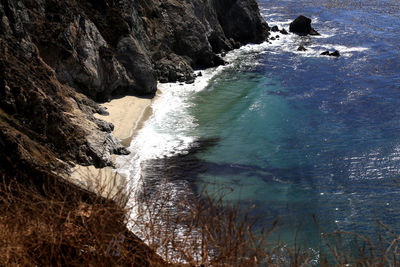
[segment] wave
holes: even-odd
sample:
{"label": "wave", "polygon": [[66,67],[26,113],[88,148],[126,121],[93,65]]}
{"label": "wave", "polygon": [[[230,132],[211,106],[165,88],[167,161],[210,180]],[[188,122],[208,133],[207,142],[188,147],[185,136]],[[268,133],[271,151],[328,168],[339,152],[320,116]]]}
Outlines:
{"label": "wave", "polygon": [[[146,176],[147,165],[151,164],[156,160],[160,160],[186,154],[200,138],[196,133],[197,124],[196,119],[191,112],[196,94],[204,90],[222,73],[231,69],[238,71],[262,64],[257,58],[260,54],[271,53],[291,53],[297,56],[308,57],[320,57],[320,52],[334,48],[339,50],[345,57],[368,50],[368,48],[360,47],[348,47],[340,45],[326,44],[318,44],[324,39],[332,38],[333,34],[326,34],[313,39],[314,44],[307,46],[308,51],[298,53],[297,48],[303,38],[293,34],[285,35],[274,32],[272,36],[280,36],[276,40],[259,44],[250,44],[227,53],[224,59],[227,65],[204,70],[196,72],[198,76],[193,84],[175,83],[158,84],[159,91],[151,106],[152,114],[137,133],[129,148],[131,154],[117,159],[120,173],[127,177],[129,190],[131,194],[130,204],[134,207],[131,214],[132,221],[137,222],[138,214],[142,216],[142,220],[146,221],[146,217],[137,210],[136,199],[142,190],[143,182]],[[186,184],[179,184],[169,182],[155,186],[157,192],[167,192],[172,194],[172,202],[167,205],[175,208],[174,201],[179,201],[180,196],[191,188]],[[133,224],[127,225],[134,233],[143,238],[146,233],[141,233],[142,229]],[[287,28],[291,21],[278,21],[269,24]],[[182,234],[186,230],[179,228]]]}

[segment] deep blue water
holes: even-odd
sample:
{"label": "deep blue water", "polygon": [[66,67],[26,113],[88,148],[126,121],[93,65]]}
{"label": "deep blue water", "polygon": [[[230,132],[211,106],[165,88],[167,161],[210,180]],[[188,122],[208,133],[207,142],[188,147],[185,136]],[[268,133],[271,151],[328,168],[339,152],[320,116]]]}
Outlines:
{"label": "deep blue water", "polygon": [[[257,226],[269,229],[273,221],[280,217],[280,223],[268,240],[293,245],[295,237],[298,245],[318,251],[325,248],[321,233],[328,233],[339,229],[367,235],[376,243],[380,231],[376,219],[400,233],[400,2],[396,0],[303,0],[259,0],[262,15],[270,25],[288,29],[289,23],[301,14],[312,18],[314,27],[322,36],[303,37],[279,34],[278,40],[256,45],[248,45],[227,54],[225,60],[230,64],[216,69],[204,70],[201,78],[197,78],[194,84],[159,84],[159,93],[152,105],[152,115],[137,133],[131,144],[131,155],[119,158],[120,172],[126,175],[132,186],[137,191],[146,186],[158,198],[166,194],[171,197],[166,208],[181,217],[176,204],[194,192],[223,193],[226,203],[256,204],[251,213],[259,218]],[[320,56],[321,51],[338,49],[342,55],[338,58]],[[309,49],[304,52],[297,52],[299,44]],[[349,235],[345,242],[352,242]]]}
{"label": "deep blue water", "polygon": [[[400,178],[400,1],[349,0],[337,1],[320,0],[310,1],[260,0],[259,4],[262,14],[270,26],[276,25],[288,29],[288,23],[301,14],[312,18],[314,28],[321,33],[321,37],[280,36],[280,40],[259,49],[237,51],[232,64],[216,75],[205,89],[195,94],[190,100],[193,104],[189,110],[196,123],[191,133],[201,139],[211,138],[219,141],[194,156],[204,164],[194,179],[198,189],[205,187],[209,192],[220,190],[221,186],[234,190],[225,196],[226,201],[241,200],[243,204],[251,201],[257,206],[253,212],[261,218],[261,224],[267,228],[276,217],[281,217],[279,227],[271,238],[289,243],[294,241],[294,233],[298,231],[298,239],[309,246],[318,246],[321,242],[319,232],[333,231],[338,228],[368,234],[373,237],[377,226],[375,218],[400,231],[400,186],[393,181]],[[343,56],[336,58],[319,56],[320,51],[338,49]],[[310,49],[304,53],[295,51],[300,44]],[[315,225],[312,218],[313,213],[319,221],[319,227]]]}

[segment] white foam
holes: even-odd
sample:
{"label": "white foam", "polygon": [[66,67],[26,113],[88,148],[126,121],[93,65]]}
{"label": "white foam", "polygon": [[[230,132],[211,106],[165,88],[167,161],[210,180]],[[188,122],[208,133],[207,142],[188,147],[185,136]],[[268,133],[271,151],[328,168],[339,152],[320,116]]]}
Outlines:
{"label": "white foam", "polygon": [[[271,44],[267,45],[268,53],[278,54],[284,52],[306,57],[327,57],[319,55],[326,50],[332,51],[337,50],[345,57],[351,57],[355,53],[366,51],[370,49],[366,47],[350,47],[339,44],[321,44],[318,40],[328,39],[340,33],[339,29],[330,27],[333,23],[329,21],[320,22],[318,18],[313,18],[314,26],[320,30],[320,35],[309,37],[301,37],[291,33],[284,35],[279,32],[270,32],[270,37],[280,36],[275,40],[271,40]],[[268,14],[268,12],[263,12],[264,16],[271,26],[277,25],[279,29],[285,28],[287,31],[292,20],[271,21],[269,18],[275,17],[280,14]],[[308,51],[297,51],[298,46],[308,42],[312,43],[309,45],[304,45]],[[316,24],[320,25],[315,26]]]}
{"label": "white foam", "polygon": [[[117,158],[116,162],[119,167],[118,171],[127,178],[130,195],[130,199],[129,204],[131,207],[130,219],[128,225],[129,229],[143,239],[146,234],[140,224],[142,221],[145,225],[147,215],[140,211],[140,205],[137,205],[137,198],[142,189],[143,184],[142,177],[145,165],[148,160],[156,159],[186,153],[198,138],[195,134],[197,125],[195,119],[190,111],[193,104],[192,100],[198,92],[204,90],[215,76],[226,69],[239,66],[252,66],[256,63],[253,56],[265,51],[269,45],[267,42],[256,45],[247,45],[233,51],[228,52],[224,58],[227,63],[226,65],[201,71],[203,76],[197,77],[193,84],[171,83],[159,84],[158,88],[160,92],[151,105],[152,110],[152,114],[139,131],[129,147],[131,154],[127,156],[122,156]],[[178,201],[179,190],[171,184],[164,185],[170,187],[167,191],[173,194],[175,201]],[[160,190],[161,193],[166,190]],[[195,75],[199,74],[198,70]]]}
{"label": "white foam", "polygon": [[131,144],[130,150],[140,155],[141,159],[143,160],[167,157],[181,153],[185,153],[193,142],[198,138],[192,134],[197,125],[193,117],[190,113],[190,107],[193,105],[191,101],[195,94],[207,87],[210,80],[219,70],[217,69],[210,69],[202,72],[202,77],[198,77],[193,84],[171,83],[159,84],[158,87],[161,93],[153,103],[152,106],[153,114],[145,124]]}
{"label": "white foam", "polygon": [[[279,35],[279,38],[270,43],[266,42],[259,44],[250,44],[227,53],[224,59],[228,64],[217,68],[213,68],[202,71],[202,76],[197,78],[193,84],[171,83],[160,84],[159,89],[161,93],[153,103],[151,107],[153,111],[152,115],[146,122],[132,142],[129,148],[131,155],[117,158],[117,163],[120,167],[119,172],[125,175],[130,182],[130,186],[137,189],[140,185],[142,165],[146,160],[172,156],[178,154],[186,153],[191,146],[198,138],[194,133],[197,126],[194,118],[190,113],[190,109],[192,105],[192,98],[199,92],[205,89],[212,78],[225,69],[232,67],[243,66],[245,67],[257,65],[257,61],[253,58],[257,55],[265,53],[279,53],[286,52],[308,57],[319,57],[322,51],[336,49],[345,55],[350,55],[354,52],[361,52],[367,50],[367,48],[361,47],[347,47],[339,45],[327,45],[323,47],[312,45],[304,52],[297,51],[297,47],[299,42],[299,36],[292,34],[284,35],[274,31],[271,36]],[[290,20],[269,23],[272,25],[277,25],[281,28],[289,26]]]}
{"label": "white foam", "polygon": [[299,39],[300,37],[293,35],[280,35],[280,38],[273,41],[268,47],[268,48],[272,50],[271,52],[277,54],[284,52],[306,57],[327,57],[325,56],[321,56],[321,53],[328,50],[332,52],[337,49],[343,57],[351,57],[355,53],[364,52],[370,49],[366,47],[349,47],[341,45],[335,44],[325,44],[321,45],[319,44],[305,45],[307,51],[297,51],[298,46],[302,43]]}
{"label": "white foam", "polygon": [[[151,106],[153,111],[151,116],[145,123],[132,142],[129,148],[131,154],[127,156],[122,156],[117,158],[118,171],[128,179],[131,196],[130,202],[133,207],[131,215],[132,220],[137,222],[138,214],[138,207],[135,205],[137,193],[141,191],[142,181],[142,171],[147,160],[156,159],[186,153],[198,138],[195,133],[197,125],[195,119],[191,113],[192,101],[196,94],[205,89],[213,78],[219,73],[226,69],[237,66],[242,67],[254,66],[258,63],[255,59],[255,56],[265,53],[278,53],[287,52],[308,57],[308,56],[317,57],[323,51],[329,49],[316,46],[307,47],[308,51],[302,52],[297,52],[299,37],[293,34],[284,35],[277,32],[271,36],[281,36],[270,44],[268,41],[260,44],[250,44],[229,52],[225,56],[224,60],[228,62],[227,65],[201,71],[203,76],[197,78],[193,84],[171,83],[159,84],[160,93],[153,102]],[[345,54],[364,51],[368,48],[356,47],[347,47],[336,45],[331,46]],[[276,25],[280,28],[287,28],[290,22],[289,20],[272,23],[269,25]],[[137,226],[131,223],[127,226],[141,237],[140,230]],[[318,38],[325,38],[330,35],[326,35]],[[173,192],[174,188],[172,188],[168,191]]]}
{"label": "white foam", "polygon": [[338,50],[343,53],[360,52],[366,51],[370,49],[366,47],[348,47],[341,45],[336,45],[330,44],[325,46],[330,49],[334,49]]}
{"label": "white foam", "polygon": [[[193,84],[171,83],[159,84],[159,93],[151,105],[152,110],[152,114],[139,131],[129,147],[131,154],[127,156],[121,156],[117,158],[118,172],[122,174],[127,178],[130,195],[130,219],[128,223],[128,228],[140,237],[145,238],[145,227],[141,227],[141,222],[144,226],[150,214],[144,214],[136,200],[143,187],[143,172],[146,161],[186,153],[193,143],[198,139],[193,133],[196,126],[195,120],[190,113],[190,107],[193,105],[191,101],[195,94],[205,89],[211,79],[225,67],[219,67],[202,71],[202,76],[197,78]],[[168,192],[174,195],[173,199],[178,198],[179,193],[174,191],[178,190],[174,185],[168,183],[159,186],[169,186]]]}

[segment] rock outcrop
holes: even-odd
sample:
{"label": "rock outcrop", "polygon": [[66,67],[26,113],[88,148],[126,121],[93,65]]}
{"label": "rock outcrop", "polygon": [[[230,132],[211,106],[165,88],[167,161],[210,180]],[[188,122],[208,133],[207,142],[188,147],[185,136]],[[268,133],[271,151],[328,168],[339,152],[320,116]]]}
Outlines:
{"label": "rock outcrop", "polygon": [[307,51],[307,50],[304,46],[300,45],[297,49],[297,51]]}
{"label": "rock outcrop", "polygon": [[260,16],[256,0],[97,0],[0,0],[0,172],[5,173],[20,170],[27,173],[38,172],[53,172],[67,169],[68,163],[92,164],[99,166],[111,165],[110,155],[114,153],[128,153],[110,134],[113,126],[95,118],[92,114],[106,112],[94,101],[106,101],[114,95],[128,94],[147,95],[155,94],[157,81],[191,81],[195,78],[192,70],[225,64],[217,54],[247,43],[260,43],[268,37],[269,26]]}
{"label": "rock outcrop", "polygon": [[319,55],[331,56],[334,57],[338,57],[340,56],[340,52],[336,50],[335,50],[332,52],[331,52],[328,50],[327,50],[323,52]]}
{"label": "rock outcrop", "polygon": [[225,63],[216,53],[228,51],[248,43],[259,43],[267,39],[269,27],[260,16],[256,0],[225,0],[203,1],[199,0],[183,1],[173,0],[169,1],[151,0],[142,0],[137,4],[141,6],[141,13],[146,18],[143,23],[149,41],[150,55],[159,79],[163,81],[189,81],[193,79],[193,69],[212,67]]}
{"label": "rock outcrop", "polygon": [[311,25],[311,19],[302,15],[299,15],[294,21],[290,23],[289,31],[302,36],[307,35],[320,35]]}

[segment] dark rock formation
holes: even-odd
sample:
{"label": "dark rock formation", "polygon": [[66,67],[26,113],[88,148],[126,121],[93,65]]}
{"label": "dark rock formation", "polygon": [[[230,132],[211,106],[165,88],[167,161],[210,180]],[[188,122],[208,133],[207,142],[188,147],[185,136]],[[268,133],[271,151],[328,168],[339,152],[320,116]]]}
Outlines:
{"label": "dark rock formation", "polygon": [[329,56],[339,57],[340,56],[340,52],[336,50],[328,55],[331,55]]}
{"label": "dark rock formation", "polygon": [[185,1],[173,1],[143,0],[138,3],[143,6],[142,13],[146,18],[144,25],[149,40],[150,54],[160,81],[178,81],[193,80],[192,69],[210,67],[220,65],[225,62],[215,54],[231,50],[247,43],[259,43],[267,39],[269,27],[259,15],[258,7],[255,0],[226,0],[204,1],[197,0]]}
{"label": "dark rock formation", "polygon": [[340,56],[340,52],[336,50],[333,52],[329,52],[328,50],[323,52],[319,55],[331,56],[335,57],[339,57]]}
{"label": "dark rock formation", "polygon": [[[125,154],[130,153],[111,135],[114,125],[96,118],[94,113],[107,114],[95,101],[109,100],[113,95],[129,94],[138,95],[153,95],[156,90],[157,80],[194,82],[193,69],[220,65],[225,63],[216,53],[230,50],[246,43],[260,43],[268,37],[268,26],[259,14],[256,0],[61,0],[0,0],[0,176],[4,187],[15,193],[20,186],[13,181],[27,185],[29,189],[17,196],[17,201],[23,202],[23,208],[30,206],[21,196],[32,197],[26,192],[40,192],[41,207],[46,207],[47,194],[55,192],[61,196],[55,201],[68,218],[68,228],[60,216],[55,224],[56,230],[72,232],[69,229],[80,229],[70,221],[71,215],[67,207],[78,206],[93,200],[96,205],[105,203],[109,207],[108,201],[66,181],[71,166],[76,163],[100,167],[112,165],[111,154]],[[126,229],[124,212],[113,208],[118,214],[117,220],[113,220],[109,237],[126,232],[124,244],[133,255],[121,265],[132,266],[168,266],[157,254]],[[99,253],[67,246],[58,238],[56,247],[71,254],[76,262]],[[58,256],[52,265],[68,265],[61,253],[52,253]],[[51,245],[39,240],[40,246],[34,248],[43,251],[51,251]],[[103,249],[100,254],[105,255],[104,265],[111,266],[107,260],[111,258]],[[37,261],[36,265],[48,266],[52,264]],[[90,239],[85,247],[94,248],[93,243]],[[72,243],[76,243],[75,236],[70,234]],[[38,254],[39,259],[49,259]],[[34,217],[28,208],[27,214]],[[116,263],[122,259],[114,257]],[[40,230],[47,224],[40,224]],[[102,222],[101,227],[110,222]],[[36,254],[33,250],[27,254]]]}
{"label": "dark rock formation", "polygon": [[285,35],[289,34],[284,28],[280,30],[280,33]]}
{"label": "dark rock formation", "polygon": [[297,51],[307,51],[307,50],[304,46],[300,45],[297,49]]}
{"label": "dark rock formation", "polygon": [[269,29],[273,32],[278,32],[279,30],[278,26],[274,25],[276,26],[271,27],[271,29]]}
{"label": "dark rock formation", "polygon": [[246,43],[260,43],[268,37],[269,26],[260,16],[256,0],[215,0],[211,1],[191,0],[101,0],[0,0],[0,171],[5,173],[20,170],[29,173],[62,171],[69,163],[92,164],[99,166],[111,165],[110,155],[114,153],[124,154],[128,152],[110,134],[114,126],[93,117],[94,113],[106,113],[93,101],[103,101],[122,94],[146,95],[155,93],[157,80],[194,82],[193,69],[220,65],[225,63],[216,53],[230,50]]}
{"label": "dark rock formation", "polygon": [[302,15],[299,15],[294,21],[290,23],[289,31],[299,35],[305,36],[306,35],[319,35],[319,33],[312,28],[311,25],[311,19]]}

